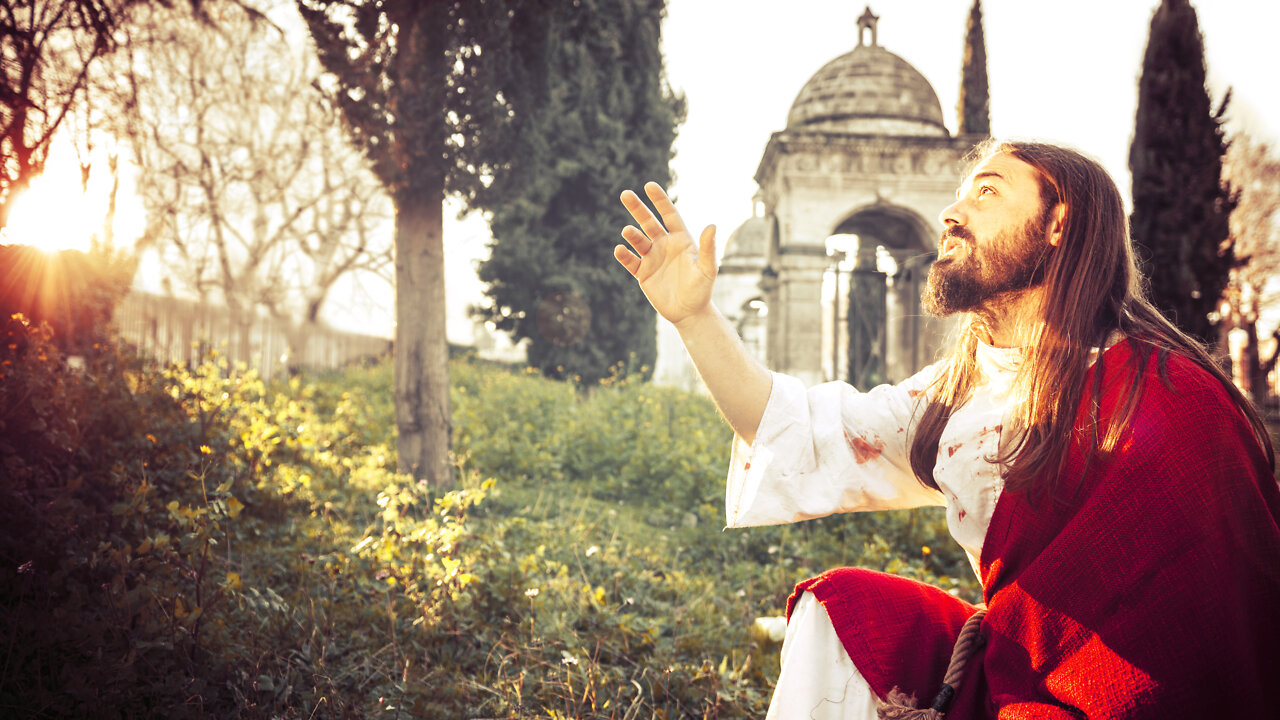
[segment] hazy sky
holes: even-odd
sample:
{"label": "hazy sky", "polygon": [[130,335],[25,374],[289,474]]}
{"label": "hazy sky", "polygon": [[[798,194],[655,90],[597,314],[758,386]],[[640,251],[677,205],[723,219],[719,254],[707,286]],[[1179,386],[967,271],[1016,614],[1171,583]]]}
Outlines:
{"label": "hazy sky", "polygon": [[[677,143],[675,190],[687,219],[696,224],[716,223],[725,235],[750,214],[755,171],[771,132],[783,129],[791,103],[802,86],[822,65],[856,46],[856,20],[867,4],[856,0],[740,0],[731,3],[708,0],[670,0],[664,43],[670,81],[688,98],[689,112]],[[1079,0],[1069,3],[1034,0],[983,0],[993,131],[996,136],[1045,139],[1071,144],[1103,161],[1128,196],[1127,154],[1134,122],[1138,77],[1155,0]],[[1275,73],[1280,67],[1280,3],[1273,0],[1202,0],[1196,4],[1205,40],[1208,72],[1215,102],[1228,84],[1234,87],[1230,117],[1249,122],[1254,133],[1280,138],[1280,100]],[[971,0],[883,0],[870,6],[879,17],[879,44],[907,60],[934,85],[949,129],[954,133],[964,30]]]}
{"label": "hazy sky", "polygon": [[[756,168],[771,133],[784,128],[790,104],[808,79],[823,65],[857,45],[856,20],[867,4],[856,0],[670,0],[663,36],[669,82],[688,99],[688,116],[677,137],[673,194],[690,225],[717,224],[721,241],[750,214]],[[985,0],[983,4],[993,131],[997,136],[1042,139],[1069,143],[1101,159],[1128,196],[1127,154],[1134,121],[1137,82],[1151,15],[1159,0],[1078,0],[1068,3],[1039,0]],[[1216,101],[1228,85],[1234,88],[1229,122],[1269,141],[1280,140],[1280,93],[1274,72],[1280,67],[1280,0],[1200,0],[1196,5],[1205,42],[1209,81]],[[878,42],[913,65],[934,86],[949,128],[954,131],[964,27],[971,0],[883,0],[870,6],[879,17]],[[469,342],[473,333],[465,308],[481,299],[482,288],[474,273],[474,259],[487,253],[488,228],[479,216],[456,221],[456,208],[446,215],[446,252],[451,340]],[[349,292],[335,292],[327,317],[352,330],[390,334],[394,321],[389,292],[376,289],[371,299],[348,301]],[[48,213],[33,214],[31,233],[50,233]],[[49,183],[54,201],[71,181]],[[68,228],[66,235],[88,236],[84,229]],[[628,219],[619,204],[618,227]],[[612,245],[619,238],[612,234],[599,240]],[[65,171],[77,177],[78,168],[70,162]]]}
{"label": "hazy sky", "polygon": [[[673,190],[685,219],[693,225],[717,224],[722,247],[730,232],[750,215],[756,169],[770,134],[784,128],[790,105],[807,80],[823,65],[857,45],[856,20],[868,4],[850,0],[670,0],[663,34],[668,76],[674,88],[686,95],[689,113],[677,139]],[[1127,154],[1133,127],[1139,74],[1151,16],[1159,0],[1077,0],[1071,4],[1040,0],[983,0],[993,135],[1042,139],[1071,144],[1103,161],[1128,196]],[[1200,0],[1196,5],[1205,42],[1207,66],[1215,103],[1229,84],[1234,90],[1229,118],[1259,136],[1280,140],[1280,97],[1274,73],[1280,66],[1280,3],[1275,0]],[[949,129],[954,132],[964,27],[972,0],[883,0],[870,6],[879,17],[878,43],[908,61],[928,79],[936,91]],[[484,253],[486,228],[475,218],[447,228],[451,335],[460,339],[471,331],[463,316],[465,305],[478,299],[482,289],[470,269],[475,257]],[[628,219],[619,206],[619,226]]]}

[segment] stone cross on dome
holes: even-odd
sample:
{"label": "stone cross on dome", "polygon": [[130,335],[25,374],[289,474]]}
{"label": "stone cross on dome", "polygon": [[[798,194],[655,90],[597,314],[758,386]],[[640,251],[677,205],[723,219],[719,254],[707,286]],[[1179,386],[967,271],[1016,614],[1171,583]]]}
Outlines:
{"label": "stone cross on dome", "polygon": [[858,18],[858,32],[859,46],[864,46],[864,36],[866,31],[870,31],[870,46],[874,47],[878,46],[877,37],[877,23],[880,16],[873,14],[868,4],[865,9],[863,14]]}

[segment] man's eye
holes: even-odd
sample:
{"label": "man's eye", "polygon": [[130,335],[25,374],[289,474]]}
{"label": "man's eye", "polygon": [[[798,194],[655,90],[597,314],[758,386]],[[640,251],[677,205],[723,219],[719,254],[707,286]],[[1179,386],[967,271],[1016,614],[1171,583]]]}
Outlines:
{"label": "man's eye", "polygon": [[978,195],[981,196],[988,193],[993,194],[995,193],[994,188],[988,185],[985,185],[980,187],[978,191]]}

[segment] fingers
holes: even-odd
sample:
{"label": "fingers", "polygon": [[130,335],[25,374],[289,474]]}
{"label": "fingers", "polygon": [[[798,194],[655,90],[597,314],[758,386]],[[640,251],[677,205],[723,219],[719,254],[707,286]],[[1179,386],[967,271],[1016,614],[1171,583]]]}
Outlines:
{"label": "fingers", "polygon": [[620,197],[622,203],[639,225],[649,239],[655,240],[659,239],[667,234],[666,230],[649,209],[632,190],[624,190]]}
{"label": "fingers", "polygon": [[634,248],[636,253],[642,258],[652,249],[653,243],[645,234],[635,227],[629,225],[624,227],[621,234],[623,238]]}
{"label": "fingers", "polygon": [[648,182],[645,186],[646,193],[661,216],[669,232],[673,233],[680,232],[686,229],[681,217],[661,186],[654,182]]}
{"label": "fingers", "polygon": [[709,225],[703,231],[699,240],[698,255],[698,266],[707,277],[715,279],[718,269],[716,258],[716,244],[715,239],[716,229],[714,225]]}
{"label": "fingers", "polygon": [[621,244],[615,246],[614,255],[618,262],[634,276],[637,276],[642,260]]}
{"label": "fingers", "polygon": [[[624,189],[619,199],[640,227],[629,225],[622,229],[622,237],[634,250],[634,254],[621,244],[615,248],[615,258],[634,275],[638,277],[641,260],[656,250],[654,245],[671,234],[684,234],[680,241],[680,248],[684,247],[688,234],[682,219],[664,189],[654,181],[644,185],[644,191],[661,217],[660,221],[634,191]],[[697,261],[704,273],[713,278],[716,273],[714,227],[708,227],[703,234],[703,242],[699,248]],[[663,257],[669,250],[664,243],[655,247],[659,251],[658,264],[664,263]]]}

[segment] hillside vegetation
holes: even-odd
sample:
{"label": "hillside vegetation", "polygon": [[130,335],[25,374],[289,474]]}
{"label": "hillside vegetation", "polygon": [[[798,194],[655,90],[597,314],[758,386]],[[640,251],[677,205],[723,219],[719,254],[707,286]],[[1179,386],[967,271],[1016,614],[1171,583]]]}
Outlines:
{"label": "hillside vegetation", "polygon": [[394,425],[389,361],[271,386],[213,356],[199,368],[152,369],[101,345],[86,358],[84,370],[69,369],[42,330],[13,318],[0,341],[0,626],[6,631],[0,677],[0,714],[6,717],[447,718],[741,718],[763,716],[777,667],[777,648],[751,632],[755,617],[781,614],[793,583],[830,566],[856,564],[929,580],[975,600],[976,586],[938,511],[846,516],[775,528],[723,531],[723,481],[731,434],[702,396],[614,377],[584,395],[571,384],[464,359],[453,363],[454,436],[461,487],[446,494],[394,471]]}

